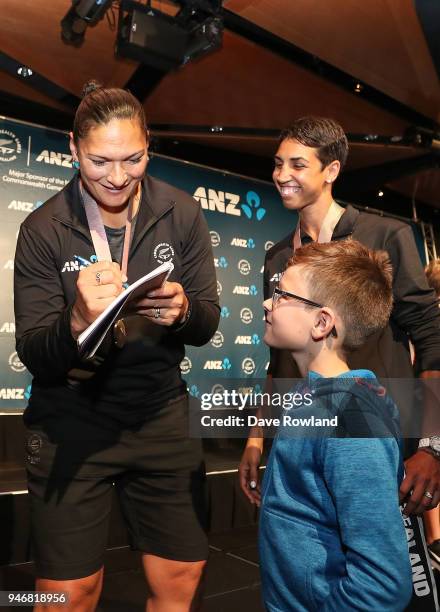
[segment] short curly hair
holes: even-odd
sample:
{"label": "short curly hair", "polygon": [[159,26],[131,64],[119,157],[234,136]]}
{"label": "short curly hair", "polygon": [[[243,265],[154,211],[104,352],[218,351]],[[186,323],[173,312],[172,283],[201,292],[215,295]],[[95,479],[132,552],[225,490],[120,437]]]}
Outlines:
{"label": "short curly hair", "polygon": [[348,141],[343,129],[337,122],[329,118],[311,116],[307,116],[298,119],[280,133],[279,140],[280,143],[287,139],[293,140],[297,141],[305,146],[312,147],[317,149],[317,156],[323,167],[327,166],[333,161],[339,161],[342,169],[346,162],[348,154]]}

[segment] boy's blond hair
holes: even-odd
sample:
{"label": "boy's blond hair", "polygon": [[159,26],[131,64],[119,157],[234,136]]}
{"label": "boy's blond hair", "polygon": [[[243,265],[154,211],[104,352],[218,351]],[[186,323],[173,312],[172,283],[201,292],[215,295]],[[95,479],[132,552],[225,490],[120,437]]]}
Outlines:
{"label": "boy's blond hair", "polygon": [[429,286],[433,288],[439,298],[440,298],[440,259],[434,259],[426,266],[425,271],[427,278]]}
{"label": "boy's blond hair", "polygon": [[348,239],[326,243],[311,243],[297,250],[289,260],[287,266],[301,265],[310,291],[310,299],[316,302],[334,309],[341,318],[345,328],[345,336],[342,346],[342,350],[349,351],[361,346],[368,337],[386,326],[390,316],[393,302],[392,287],[392,266],[386,251],[372,251],[356,240]]}

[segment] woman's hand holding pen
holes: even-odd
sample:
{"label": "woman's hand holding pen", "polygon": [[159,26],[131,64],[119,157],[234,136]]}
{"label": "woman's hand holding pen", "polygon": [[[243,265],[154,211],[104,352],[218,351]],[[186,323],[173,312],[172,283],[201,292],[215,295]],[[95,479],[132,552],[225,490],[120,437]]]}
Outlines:
{"label": "woman's hand holding pen", "polygon": [[71,324],[71,331],[73,338],[77,339],[80,334],[90,325],[123,290],[123,282],[121,270],[119,266],[116,262],[109,262],[101,261],[83,268],[80,272],[77,281],[77,291],[76,300],[72,309]]}
{"label": "woman's hand holding pen", "polygon": [[135,310],[136,314],[143,315],[153,322],[160,325],[170,326],[184,321],[188,311],[189,303],[182,286],[178,283],[166,281],[160,289],[149,292],[146,297],[139,300],[135,303]]}

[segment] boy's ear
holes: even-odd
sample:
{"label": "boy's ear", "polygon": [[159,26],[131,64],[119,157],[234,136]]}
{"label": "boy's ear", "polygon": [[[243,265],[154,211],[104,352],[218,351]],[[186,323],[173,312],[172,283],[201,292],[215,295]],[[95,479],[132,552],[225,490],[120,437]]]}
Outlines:
{"label": "boy's ear", "polygon": [[328,307],[322,307],[317,314],[311,333],[313,340],[318,341],[329,337],[332,330],[335,325],[336,320],[334,311]]}
{"label": "boy's ear", "polygon": [[330,184],[334,182],[338,176],[340,171],[341,166],[339,161],[337,160],[333,160],[325,169],[326,175],[325,182]]}

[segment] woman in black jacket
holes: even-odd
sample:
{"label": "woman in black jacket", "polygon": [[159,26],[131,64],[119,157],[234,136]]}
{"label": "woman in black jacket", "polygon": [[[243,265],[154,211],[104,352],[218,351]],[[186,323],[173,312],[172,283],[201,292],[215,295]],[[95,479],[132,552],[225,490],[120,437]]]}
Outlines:
{"label": "woman in black jacket", "polygon": [[[127,523],[132,547],[140,551],[151,594],[147,609],[185,612],[191,607],[207,556],[203,498],[204,472],[199,441],[188,438],[188,397],[178,366],[184,355],[184,344],[202,345],[212,337],[219,321],[219,309],[209,233],[201,209],[190,196],[162,182],[145,176],[148,159],[148,132],[142,106],[130,93],[120,89],[105,89],[90,83],[76,114],[70,145],[77,174],[69,184],[24,221],[19,233],[15,262],[15,302],[18,355],[34,376],[31,398],[24,418],[28,429],[27,464],[37,582],[36,589],[69,593],[71,609],[94,610],[99,597],[113,483]],[[163,262],[173,260],[174,270],[163,287],[138,300],[129,316],[117,322],[94,362],[84,362],[78,355],[77,338],[119,294],[126,282],[133,282]]]}

